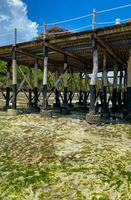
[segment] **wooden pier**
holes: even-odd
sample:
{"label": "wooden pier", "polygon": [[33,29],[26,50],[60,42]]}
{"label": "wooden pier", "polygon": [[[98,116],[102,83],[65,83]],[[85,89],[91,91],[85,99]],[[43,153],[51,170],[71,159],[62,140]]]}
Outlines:
{"label": "wooden pier", "polygon": [[[28,107],[29,107],[38,112],[41,110],[47,111],[55,108],[59,109],[61,113],[69,113],[73,108],[73,98],[74,92],[78,92],[78,99],[77,106],[83,109],[84,112],[87,112],[87,121],[99,115],[103,117],[115,116],[123,113],[124,118],[131,118],[131,22],[127,23],[121,24],[95,29],[92,30],[74,33],[52,34],[45,33],[44,36],[40,36],[34,41],[22,43],[18,43],[15,41],[13,45],[0,47],[0,60],[6,61],[7,65],[7,74],[0,76],[6,76],[6,88],[2,93],[6,103],[4,107],[8,110],[11,103],[11,107],[15,112],[17,109],[17,96],[19,92],[24,90],[23,86],[25,82],[30,90],[26,91],[26,96],[28,100]],[[69,76],[72,80],[74,73],[79,73],[80,80],[79,83],[75,83],[78,89],[77,91],[69,91],[68,84]],[[56,74],[56,80],[48,89],[48,73],[50,72]],[[20,64],[22,80],[18,86],[17,78],[18,76],[17,69]],[[53,92],[55,95],[54,102],[54,106],[50,107],[48,103],[50,97]],[[43,75],[43,79],[40,87],[38,83],[38,70],[40,70]],[[98,89],[97,82],[97,77],[98,73],[101,73],[101,85]],[[22,66],[27,66],[29,73],[24,74],[22,70]],[[43,96],[43,104],[39,106],[39,97],[41,93]],[[113,77],[112,82],[109,82],[108,77],[110,73],[110,71]],[[63,88],[59,91],[59,84],[63,81]],[[83,79],[85,84],[84,89],[83,90],[81,84]],[[32,80],[32,70],[34,76]],[[90,82],[90,87],[88,86],[88,82]],[[12,78],[12,84],[10,81]],[[34,83],[32,87],[32,82]]]}

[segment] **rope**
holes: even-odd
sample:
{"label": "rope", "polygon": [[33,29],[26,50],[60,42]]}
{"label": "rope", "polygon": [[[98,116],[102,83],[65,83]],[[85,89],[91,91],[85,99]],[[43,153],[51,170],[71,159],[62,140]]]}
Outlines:
{"label": "rope", "polygon": [[[52,25],[66,23],[68,22],[77,20],[89,17],[93,15],[92,13],[78,17],[65,20],[61,21],[57,21],[52,23],[45,24],[48,25]],[[131,4],[126,4],[128,5],[122,5],[124,6],[115,7],[110,9],[100,10],[102,11],[98,11],[95,13],[99,14],[112,11],[121,9],[129,7],[131,7]],[[39,26],[42,27],[44,26]]]}
{"label": "rope", "polygon": [[[52,25],[65,23],[78,20],[89,17],[93,15],[92,13],[78,17],[73,18],[61,21],[57,21],[52,23],[46,24],[48,25]],[[112,11],[121,9],[129,7],[131,7],[131,4],[129,4],[121,6],[108,9],[98,11],[95,13],[99,14]],[[89,25],[87,26],[82,27],[72,30],[65,31],[63,32],[49,33],[49,35],[53,35],[62,34],[66,33],[73,32],[83,29],[87,28],[92,26],[93,25]],[[111,24],[115,22],[116,21],[111,21],[107,22],[100,22],[96,23],[99,25],[106,24]],[[7,35],[12,35],[13,37],[13,29],[12,32],[7,32],[4,34],[0,34],[0,39],[3,35],[5,37]],[[120,22],[123,22],[131,19],[130,18],[126,19],[120,20]],[[1,44],[11,42],[10,39],[8,41],[0,43]],[[42,27],[43,29],[43,26],[39,26],[36,28],[40,29]],[[21,31],[25,29],[20,29],[22,28],[18,29],[18,31],[21,30]],[[21,38],[20,36],[19,41]]]}
{"label": "rope", "polygon": [[98,11],[95,13],[100,14],[106,12],[108,12],[121,9],[129,7],[131,7],[131,4],[126,4],[128,5],[124,5],[122,6],[116,7],[109,9]]}
{"label": "rope", "polygon": [[[116,22],[114,21],[110,21],[106,22],[99,22],[95,24],[101,24],[99,25],[106,24],[111,24]],[[128,19],[123,19],[121,20],[120,18],[120,23],[123,22],[130,20],[131,18],[126,18]]]}
{"label": "rope", "polygon": [[48,23],[47,25],[52,25],[66,23],[71,21],[75,21],[78,20],[92,16],[92,12],[91,14],[89,14],[82,16],[78,17],[65,20],[61,21],[57,21],[52,23]]}

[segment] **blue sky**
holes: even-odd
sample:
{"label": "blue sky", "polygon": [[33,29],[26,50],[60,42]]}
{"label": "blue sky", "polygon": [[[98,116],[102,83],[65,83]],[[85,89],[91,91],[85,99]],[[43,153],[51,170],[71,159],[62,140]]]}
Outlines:
{"label": "blue sky", "polygon": [[[91,13],[93,8],[96,8],[96,10],[101,10],[105,9],[119,6],[131,3],[131,0],[24,0],[28,7],[28,15],[31,20],[36,21],[40,24],[42,24],[44,20],[45,17],[47,22],[48,23],[53,22],[61,20],[79,16],[84,15]],[[109,13],[103,14],[97,16],[97,21],[101,22],[106,21],[111,21],[117,18],[125,19],[126,18],[130,18],[131,16],[131,7],[130,7],[128,8],[127,8]],[[79,21],[62,24],[62,26],[72,29],[77,28],[91,24],[91,17],[83,20],[79,20]]]}
{"label": "blue sky", "polygon": [[[17,37],[19,42],[32,40],[30,39],[37,37],[38,30],[43,31],[43,27],[38,26],[43,25],[44,19],[48,23],[64,20],[85,15],[92,13],[93,8],[96,8],[96,12],[101,10],[120,6],[128,4],[131,4],[131,0],[62,0],[6,0],[0,0],[0,45],[11,44],[13,43],[13,31],[16,27],[18,32]],[[114,24],[116,18],[124,19],[131,18],[131,5],[130,7],[101,14],[97,15],[97,22],[113,21]],[[70,30],[80,28],[86,26],[91,25],[92,21],[92,15],[90,17],[75,21],[61,24],[61,26]],[[97,28],[101,26],[97,24]],[[107,25],[112,25],[112,24],[104,24]],[[82,31],[87,29],[81,29]],[[88,28],[89,29],[92,27]]]}

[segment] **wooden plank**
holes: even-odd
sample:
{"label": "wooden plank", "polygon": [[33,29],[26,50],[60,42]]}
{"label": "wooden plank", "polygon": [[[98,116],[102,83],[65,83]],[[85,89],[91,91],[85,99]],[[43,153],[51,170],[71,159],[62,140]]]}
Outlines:
{"label": "wooden plank", "polygon": [[49,48],[54,50],[64,55],[66,55],[74,59],[79,61],[80,62],[84,64],[86,64],[87,61],[83,59],[78,56],[77,56],[74,54],[64,50],[59,47],[55,45],[53,45],[48,42],[48,44],[46,41],[45,46],[46,44]]}
{"label": "wooden plank", "polygon": [[109,46],[103,41],[98,37],[97,38],[97,43],[108,52],[110,56],[111,56],[118,62],[123,65],[124,64],[122,60],[115,55],[115,54]]}
{"label": "wooden plank", "polygon": [[16,53],[17,51],[19,53],[27,56],[35,59],[42,60],[43,62],[43,58],[31,53],[27,52],[26,51],[21,49],[17,47],[16,49]]}
{"label": "wooden plank", "polygon": [[[63,36],[57,37],[55,38],[50,40],[50,43],[53,44],[61,43],[61,42],[65,41],[65,45],[68,42],[74,41],[83,40],[91,39],[92,33],[92,31],[85,31],[83,32],[76,33],[66,36],[68,35],[61,37]],[[124,33],[125,31],[125,33],[131,31],[131,23],[126,23],[128,24],[124,24],[117,26],[115,25],[111,27],[113,28],[109,27],[101,28],[96,30],[97,32],[97,34],[99,37],[103,36],[108,35],[112,34],[111,35],[120,33]]]}

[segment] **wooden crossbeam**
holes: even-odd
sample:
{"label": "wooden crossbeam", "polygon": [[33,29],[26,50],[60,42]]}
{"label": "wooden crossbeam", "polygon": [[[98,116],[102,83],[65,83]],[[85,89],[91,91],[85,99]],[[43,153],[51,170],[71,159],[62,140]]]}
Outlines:
{"label": "wooden crossbeam", "polygon": [[31,89],[33,89],[30,82],[22,70],[20,66],[19,67],[20,71],[24,78],[24,79],[27,83]]}
{"label": "wooden crossbeam", "polygon": [[[57,37],[51,38],[51,44],[56,44],[63,43],[63,41],[66,45],[66,42],[72,42],[80,40],[87,40],[91,39],[92,33],[92,31],[82,31],[84,32],[70,34],[68,35],[63,35],[63,37]],[[109,27],[108,27],[97,29],[97,35],[100,37],[114,35],[120,33],[121,35],[126,33],[130,33],[131,29],[131,23],[128,22],[127,24],[123,24],[116,26],[118,25],[111,26],[113,27],[109,29]]]}
{"label": "wooden crossbeam", "polygon": [[[16,53],[17,52],[24,55],[32,58],[37,59],[40,61],[42,61],[41,64],[43,65],[43,57],[41,57],[32,53],[26,52],[26,51],[21,49],[17,47],[16,49]],[[61,64],[59,65],[63,64],[63,63],[59,61],[57,62],[58,61],[53,61],[53,60],[49,58],[49,62],[55,64]]]}
{"label": "wooden crossbeam", "polygon": [[55,45],[50,44],[49,42],[45,42],[45,46],[46,45],[51,49],[64,55],[66,55],[80,62],[81,63],[86,64],[86,60],[81,58],[78,56],[74,54],[62,49],[59,47]]}
{"label": "wooden crossbeam", "polygon": [[46,98],[48,100],[51,95],[57,87],[61,80],[66,71],[68,70],[69,66],[66,66],[66,67],[62,73],[56,81],[50,91]]}
{"label": "wooden crossbeam", "polygon": [[124,64],[122,60],[116,56],[114,52],[112,50],[108,45],[107,43],[106,43],[98,37],[97,38],[97,43],[108,52],[108,54],[112,57],[118,62],[123,65]]}
{"label": "wooden crossbeam", "polygon": [[26,52],[26,51],[19,48],[16,48],[16,52],[23,54],[27,56],[35,59],[35,58],[39,60],[42,60],[43,62],[43,58],[40,57],[31,53]]}
{"label": "wooden crossbeam", "polygon": [[[42,64],[43,66],[43,58],[39,56],[32,53],[26,52],[26,51],[21,49],[17,47],[16,49],[16,53],[17,52],[24,55],[35,59],[35,58],[39,60],[40,61],[42,61],[41,65]],[[68,56],[72,57],[72,55],[75,60],[79,59],[78,57],[73,54],[66,51],[62,50],[63,51],[59,53],[66,54],[67,55],[68,53]],[[63,63],[64,62],[56,61],[55,61],[49,58],[49,63],[62,65]],[[55,47],[54,48],[54,44],[53,47],[52,44],[50,48],[50,45],[48,45],[50,49],[52,47],[53,51]],[[85,61],[81,60],[82,61],[79,60],[81,62],[83,63]],[[72,67],[75,67],[71,65],[69,65]],[[58,50],[61,51],[61,49]],[[56,52],[56,49],[55,50]]]}
{"label": "wooden crossbeam", "polygon": [[[90,39],[91,37],[91,31],[89,32],[85,31],[87,32],[82,34],[74,33],[70,35],[71,34],[67,35],[64,36],[63,34],[63,37],[59,38],[60,37],[56,38],[51,38],[51,44],[61,43],[62,41],[62,43],[65,42],[65,43],[71,41],[69,42],[74,41],[76,41],[86,39]],[[64,37],[64,41],[63,39]]]}

